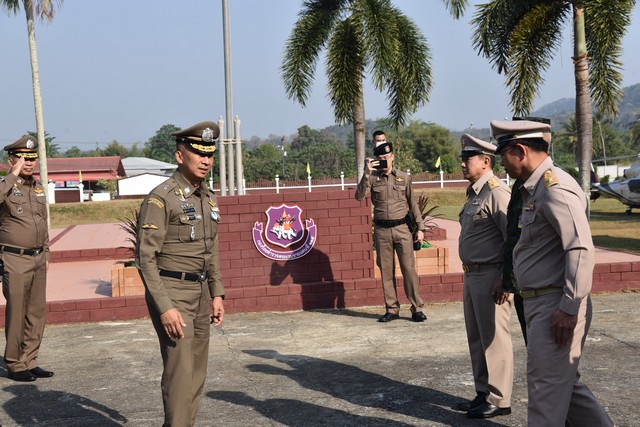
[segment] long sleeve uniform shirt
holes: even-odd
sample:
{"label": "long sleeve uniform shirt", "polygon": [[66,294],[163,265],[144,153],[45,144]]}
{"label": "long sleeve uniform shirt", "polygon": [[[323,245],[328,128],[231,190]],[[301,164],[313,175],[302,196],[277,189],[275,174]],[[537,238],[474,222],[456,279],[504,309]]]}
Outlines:
{"label": "long sleeve uniform shirt", "polygon": [[595,260],[591,233],[587,215],[587,202],[586,197],[575,179],[554,164],[549,156],[533,172],[520,189],[523,196],[523,210],[520,218],[521,236],[514,250],[514,267],[517,281],[521,290],[539,289],[550,287],[563,288],[564,295],[559,308],[570,315],[576,315],[582,299],[588,296],[592,285],[592,276]]}

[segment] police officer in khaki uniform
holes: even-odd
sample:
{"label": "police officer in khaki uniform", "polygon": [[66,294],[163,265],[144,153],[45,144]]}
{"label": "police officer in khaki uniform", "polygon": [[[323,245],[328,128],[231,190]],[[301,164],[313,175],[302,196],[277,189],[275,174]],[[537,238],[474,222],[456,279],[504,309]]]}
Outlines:
{"label": "police officer in khaki uniform", "polygon": [[594,250],[587,214],[588,201],[575,179],[554,164],[547,152],[551,139],[550,124],[531,121],[491,121],[492,134],[498,142],[497,150],[509,175],[523,181],[522,186],[512,191],[521,191],[523,199],[523,210],[520,218],[521,236],[514,249],[514,269],[524,302],[527,330],[528,426],[565,426],[565,421],[572,426],[612,426],[612,421],[589,389],[581,382],[578,367],[592,312],[590,293],[594,263]]}
{"label": "police officer in khaki uniform", "polygon": [[146,289],[147,306],[159,339],[164,368],[161,383],[165,415],[164,426],[182,427],[194,425],[207,371],[210,324],[222,325],[224,313],[223,307],[224,289],[220,274],[218,248],[218,227],[221,217],[215,194],[205,186],[205,178],[212,167],[216,141],[220,130],[214,122],[206,121],[172,134],[176,140],[176,158],[178,168],[171,178],[151,191],[142,204],[139,217],[136,261]]}
{"label": "police officer in khaki uniform", "polygon": [[0,251],[4,268],[2,288],[6,303],[6,346],[4,356],[9,378],[18,381],[33,381],[39,378],[53,377],[54,373],[39,367],[37,359],[44,332],[46,311],[46,278],[49,256],[49,244],[45,190],[39,181],[34,179],[33,175],[37,160],[37,141],[33,136],[25,135],[12,144],[5,146],[4,150],[8,152],[8,163],[11,168],[6,177],[0,178]]}
{"label": "police officer in khaki uniform", "polygon": [[471,401],[459,403],[455,408],[466,411],[469,418],[488,418],[511,413],[510,403],[513,380],[513,354],[509,323],[511,314],[512,296],[496,305],[495,296],[501,283],[499,279],[501,275],[507,223],[507,208],[510,197],[510,189],[492,173],[495,163],[495,146],[465,133],[462,137],[461,165],[464,177],[472,183],[467,190],[467,200],[460,214],[461,233],[459,239],[459,256],[463,263],[464,277],[463,302],[466,329],[477,396]]}
{"label": "police officer in khaki uniform", "polygon": [[411,304],[412,320],[416,322],[422,322],[427,319],[422,311],[424,303],[419,294],[419,280],[415,267],[413,248],[414,239],[407,225],[407,216],[411,214],[418,225],[417,240],[423,242],[425,227],[422,221],[422,216],[412,189],[410,175],[392,167],[394,158],[392,143],[386,141],[386,135],[381,131],[375,131],[373,135],[375,161],[367,157],[362,179],[359,183],[355,195],[356,200],[363,200],[370,192],[374,210],[374,235],[376,251],[376,262],[381,272],[386,312],[383,316],[379,318],[379,322],[388,322],[399,318],[400,305],[398,299],[395,275],[394,250],[397,254],[403,278],[405,293]]}

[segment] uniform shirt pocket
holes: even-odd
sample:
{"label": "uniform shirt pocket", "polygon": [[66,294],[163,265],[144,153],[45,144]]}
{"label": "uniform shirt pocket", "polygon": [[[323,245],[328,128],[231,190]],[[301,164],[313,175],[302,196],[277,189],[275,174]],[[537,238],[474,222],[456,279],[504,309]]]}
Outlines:
{"label": "uniform shirt pocket", "polygon": [[406,185],[400,184],[395,184],[393,187],[393,196],[395,200],[406,200]]}
{"label": "uniform shirt pocket", "polygon": [[37,206],[37,212],[41,217],[45,217],[46,213],[46,197],[41,196],[37,196],[36,198]]}
{"label": "uniform shirt pocket", "polygon": [[195,241],[203,239],[204,235],[202,216],[199,214],[182,214],[179,218],[179,240],[182,242],[188,242]]}
{"label": "uniform shirt pocket", "polygon": [[8,205],[10,209],[11,216],[16,217],[20,217],[24,215],[27,208],[27,199],[23,197],[18,197],[14,195],[9,196],[9,201]]}
{"label": "uniform shirt pocket", "polygon": [[469,224],[470,229],[478,229],[484,222],[488,220],[488,216],[481,205],[477,205],[473,204],[465,211],[466,219],[466,223]]}
{"label": "uniform shirt pocket", "polygon": [[371,190],[372,194],[372,200],[375,202],[379,202],[388,200],[387,199],[387,187],[386,185],[381,183],[380,185],[374,185]]}
{"label": "uniform shirt pocket", "polygon": [[528,210],[524,209],[520,217],[519,226],[521,229],[521,234],[520,239],[523,241],[532,241],[531,236],[535,235],[535,229],[536,211],[532,210]]}

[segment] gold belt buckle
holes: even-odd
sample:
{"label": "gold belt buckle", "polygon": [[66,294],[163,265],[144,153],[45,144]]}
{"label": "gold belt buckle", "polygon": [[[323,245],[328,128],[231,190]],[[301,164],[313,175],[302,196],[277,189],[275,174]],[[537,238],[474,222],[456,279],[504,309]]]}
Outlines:
{"label": "gold belt buckle", "polygon": [[463,271],[466,272],[470,272],[470,269],[468,265],[464,264],[461,266],[463,267]]}

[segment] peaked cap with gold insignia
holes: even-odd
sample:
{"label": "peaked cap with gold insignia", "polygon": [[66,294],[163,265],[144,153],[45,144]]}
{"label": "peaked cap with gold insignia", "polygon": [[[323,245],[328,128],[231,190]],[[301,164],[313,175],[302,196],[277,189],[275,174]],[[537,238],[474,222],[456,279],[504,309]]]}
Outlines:
{"label": "peaked cap with gold insignia", "polygon": [[38,142],[36,138],[30,135],[25,135],[13,143],[8,145],[4,147],[4,150],[8,152],[8,154],[20,157],[24,157],[26,159],[36,159],[38,156],[37,150],[38,146]]}
{"label": "peaked cap with gold insignia", "polygon": [[184,143],[188,149],[198,154],[205,155],[211,155],[215,152],[216,148],[215,142],[219,135],[220,131],[218,125],[211,121],[203,121],[186,129],[170,133],[174,136],[177,143]]}

